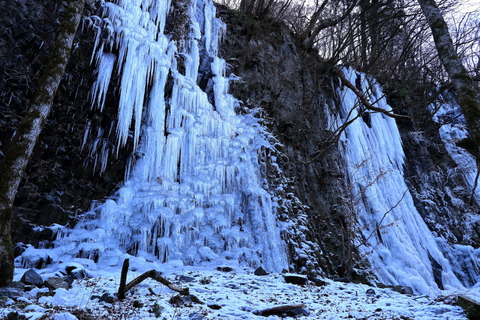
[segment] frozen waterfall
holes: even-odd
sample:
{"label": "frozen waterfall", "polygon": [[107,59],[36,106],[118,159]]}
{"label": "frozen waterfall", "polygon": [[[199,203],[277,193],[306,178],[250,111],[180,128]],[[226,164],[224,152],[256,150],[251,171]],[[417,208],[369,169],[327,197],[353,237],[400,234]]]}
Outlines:
{"label": "frozen waterfall", "polygon": [[[405,182],[403,169],[405,157],[399,132],[394,119],[380,113],[372,113],[367,110],[360,116],[361,106],[356,95],[348,87],[337,90],[342,102],[340,120],[337,117],[335,126],[357,117],[344,131],[341,138],[341,144],[347,164],[347,169],[353,194],[352,198],[357,214],[358,227],[363,235],[359,241],[359,247],[363,255],[369,260],[373,272],[381,282],[392,285],[405,285],[413,288],[417,294],[438,294],[440,290],[464,287],[456,274],[461,274],[460,262],[450,260],[463,257],[471,260],[473,248],[465,246],[449,247],[444,240],[433,235],[414,206],[413,199]],[[392,109],[387,104],[380,87],[375,81],[351,69],[344,69],[346,76],[351,82],[362,86],[361,91],[367,93],[371,102],[375,101],[377,106],[388,111]]]}
{"label": "frozen waterfall", "polygon": [[[62,254],[91,259],[107,265],[117,265],[125,253],[163,262],[181,260],[185,265],[211,261],[216,263],[243,262],[255,267],[261,265],[269,270],[278,271],[287,267],[286,249],[280,237],[280,228],[276,218],[276,206],[260,173],[258,154],[260,148],[270,146],[264,129],[251,114],[239,115],[235,112],[240,103],[228,93],[229,83],[225,62],[217,56],[218,44],[226,26],[215,16],[215,8],[211,0],[193,0],[177,1],[175,8],[169,0],[121,0],[104,3],[104,17],[91,17],[89,21],[97,31],[93,60],[98,64],[98,77],[92,90],[96,106],[102,110],[107,90],[117,84],[110,82],[114,74],[120,75],[119,86],[120,95],[117,131],[119,149],[129,140],[133,138],[136,159],[129,169],[128,176],[116,195],[91,211],[73,230],[65,229],[65,234],[57,240],[57,246],[63,250]],[[174,10],[177,16],[185,19],[174,22],[178,38],[164,34],[168,14]],[[208,85],[200,87],[199,82],[207,77]]]}

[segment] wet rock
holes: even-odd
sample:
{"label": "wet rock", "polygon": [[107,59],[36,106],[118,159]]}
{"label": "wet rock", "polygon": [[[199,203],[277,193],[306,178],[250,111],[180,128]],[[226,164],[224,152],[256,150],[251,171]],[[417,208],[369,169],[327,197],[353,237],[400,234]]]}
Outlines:
{"label": "wet rock", "polygon": [[285,275],[283,276],[286,282],[289,283],[299,285],[304,285],[306,284],[308,280],[307,277],[299,275],[298,275],[288,274],[290,275]]}
{"label": "wet rock", "polygon": [[411,287],[398,285],[392,288],[393,290],[402,294],[414,295],[413,294],[413,289]]}
{"label": "wet rock", "polygon": [[44,268],[52,262],[52,261],[51,257],[47,255],[46,258],[41,258],[35,262],[35,268],[39,269],[43,269]]}
{"label": "wet rock", "polygon": [[305,305],[302,304],[298,305],[286,305],[274,307],[262,310],[257,310],[252,312],[256,315],[268,317],[268,316],[277,315],[283,317],[281,318],[288,317],[307,316],[310,314],[308,310],[304,309]]}
{"label": "wet rock", "polygon": [[267,272],[266,271],[263,267],[258,267],[254,272],[255,275],[258,276],[262,276],[270,274]]}
{"label": "wet rock", "polygon": [[21,282],[27,285],[34,285],[38,287],[39,287],[43,286],[44,282],[42,278],[35,270],[31,269],[30,269],[26,271],[21,278]]}
{"label": "wet rock", "polygon": [[70,288],[70,284],[64,279],[66,278],[56,277],[51,277],[46,280],[45,281],[45,285],[52,290],[55,290],[61,288],[65,289],[69,289]]}

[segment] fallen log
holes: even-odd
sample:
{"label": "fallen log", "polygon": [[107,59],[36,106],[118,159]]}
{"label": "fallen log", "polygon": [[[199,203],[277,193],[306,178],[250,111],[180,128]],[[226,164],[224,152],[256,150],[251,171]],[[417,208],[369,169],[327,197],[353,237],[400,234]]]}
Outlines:
{"label": "fallen log", "polygon": [[189,288],[181,288],[171,282],[162,276],[161,277],[160,273],[155,270],[151,270],[142,274],[125,285],[124,292],[128,291],[135,286],[139,284],[148,278],[149,278],[153,279],[162,284],[166,286],[173,291],[180,293],[182,295],[189,295]]}
{"label": "fallen log", "polygon": [[127,276],[129,264],[129,259],[125,259],[122,269],[121,275],[121,279],[119,289],[117,295],[119,299],[125,299],[125,293],[145,280],[150,278],[166,286],[173,291],[178,292],[182,296],[188,296],[191,301],[196,303],[203,304],[203,302],[197,297],[191,294],[188,287],[182,288],[174,284],[164,277],[156,270],[151,270],[144,273],[134,279],[127,284],[125,284]]}

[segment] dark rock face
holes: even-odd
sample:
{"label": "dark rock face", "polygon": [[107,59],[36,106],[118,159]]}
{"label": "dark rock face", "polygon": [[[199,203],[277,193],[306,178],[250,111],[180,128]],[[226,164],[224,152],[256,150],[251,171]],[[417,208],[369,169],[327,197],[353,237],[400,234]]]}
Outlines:
{"label": "dark rock face", "polygon": [[[67,71],[57,93],[52,112],[49,116],[25,173],[26,178],[20,185],[14,206],[14,218],[12,223],[13,241],[36,244],[45,245],[55,236],[50,229],[31,227],[38,226],[48,226],[54,223],[62,224],[75,223],[71,218],[88,210],[93,200],[101,199],[110,194],[117,184],[122,181],[128,150],[120,152],[119,159],[109,158],[107,170],[100,176],[97,164],[91,159],[97,156],[89,151],[89,143],[97,134],[98,128],[113,124],[116,113],[115,100],[109,96],[104,114],[90,109],[89,91],[93,80],[93,68],[90,64],[93,36],[89,32],[77,36]],[[43,68],[67,3],[50,0],[42,1],[0,0],[0,90],[0,151],[3,152],[8,145],[22,116],[27,109],[34,94],[39,74]],[[87,15],[96,10],[89,1],[85,10]],[[85,130],[89,126],[90,133],[83,148]],[[113,145],[107,137],[101,137],[108,146]]]}
{"label": "dark rock face", "polygon": [[[405,178],[417,209],[430,229],[436,236],[444,238],[447,242],[443,246],[444,255],[453,263],[458,265],[457,270],[478,270],[477,266],[473,264],[470,258],[462,256],[453,256],[452,252],[448,250],[447,246],[457,244],[470,245],[476,248],[480,245],[480,225],[478,221],[470,223],[470,219],[478,214],[478,204],[470,203],[471,195],[470,189],[461,171],[452,159],[440,137],[439,130],[440,125],[432,121],[432,117],[426,106],[415,105],[408,108],[413,121],[408,125],[404,123],[399,123],[400,131],[406,157],[405,166]],[[476,284],[475,275],[465,272],[459,275],[466,286]],[[433,271],[437,285],[443,287],[441,280],[441,272],[436,261],[432,261]],[[394,100],[392,104],[399,102]]]}
{"label": "dark rock face", "polygon": [[[290,191],[306,206],[307,224],[306,238],[319,245],[318,267],[331,275],[352,277],[353,258],[356,252],[352,245],[352,213],[342,160],[338,151],[334,134],[329,129],[326,116],[336,109],[331,80],[325,74],[325,65],[314,52],[307,52],[299,45],[286,27],[279,24],[256,20],[219,8],[218,12],[227,24],[227,36],[221,48],[221,55],[232,67],[231,72],[239,76],[243,81],[232,84],[233,95],[244,102],[247,108],[263,108],[267,126],[284,147],[280,150],[281,156],[277,158],[283,172],[291,182]],[[309,261],[299,257],[294,263],[297,269],[302,270]],[[298,214],[298,208],[292,208],[287,215]],[[296,249],[291,249],[291,256],[295,255]]]}
{"label": "dark rock face", "polygon": [[480,236],[476,228],[480,230],[479,226],[470,226],[465,223],[465,217],[476,212],[478,208],[469,204],[471,195],[460,170],[456,169],[457,166],[448,153],[439,135],[439,125],[432,121],[430,113],[425,108],[409,108],[413,116],[413,126],[401,126],[402,139],[406,156],[406,178],[410,185],[410,189],[414,196],[416,206],[431,230],[443,237],[451,243],[462,243],[477,246],[480,240]]}

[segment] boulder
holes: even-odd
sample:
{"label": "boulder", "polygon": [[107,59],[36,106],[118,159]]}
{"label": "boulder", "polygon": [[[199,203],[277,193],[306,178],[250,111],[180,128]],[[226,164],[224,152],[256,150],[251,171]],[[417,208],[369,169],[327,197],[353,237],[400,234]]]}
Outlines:
{"label": "boulder", "polygon": [[81,279],[88,278],[88,275],[84,269],[80,267],[73,265],[65,267],[65,270],[69,276],[73,277],[75,279]]}
{"label": "boulder", "polygon": [[66,278],[56,277],[50,277],[45,281],[45,285],[49,288],[53,290],[55,290],[61,288],[65,289],[69,289],[70,287],[69,283],[64,279]]}
{"label": "boulder", "polygon": [[170,298],[169,303],[176,307],[182,307],[186,306],[188,307],[192,306],[193,302],[194,302],[192,299],[190,295],[182,295],[178,294]]}
{"label": "boulder", "polygon": [[304,285],[307,283],[308,279],[306,276],[290,274],[288,274],[283,276],[286,282],[289,283],[299,285]]}
{"label": "boulder", "polygon": [[195,278],[187,276],[181,275],[180,275],[178,279],[181,282],[191,282],[195,281]]}
{"label": "boulder", "polygon": [[369,296],[374,296],[376,294],[374,289],[370,288],[366,290],[366,295]]}
{"label": "boulder", "polygon": [[262,276],[270,274],[262,267],[258,267],[254,272],[255,275],[258,276]]}
{"label": "boulder", "polygon": [[234,270],[233,268],[229,267],[217,267],[218,272],[219,271],[226,272],[230,272]]}
{"label": "boulder", "polygon": [[301,308],[294,308],[290,310],[285,314],[289,317],[305,316],[309,316],[310,314],[310,313],[307,309]]}
{"label": "boulder", "polygon": [[216,304],[208,304],[207,306],[211,309],[216,310],[220,310],[222,307],[220,305]]}
{"label": "boulder", "polygon": [[38,287],[39,287],[43,286],[44,282],[42,278],[35,270],[31,269],[30,269],[26,271],[21,278],[20,282],[21,282],[27,285],[34,285]]}
{"label": "boulder", "polygon": [[413,289],[411,287],[399,285],[397,285],[392,288],[393,290],[402,294],[413,295]]}

